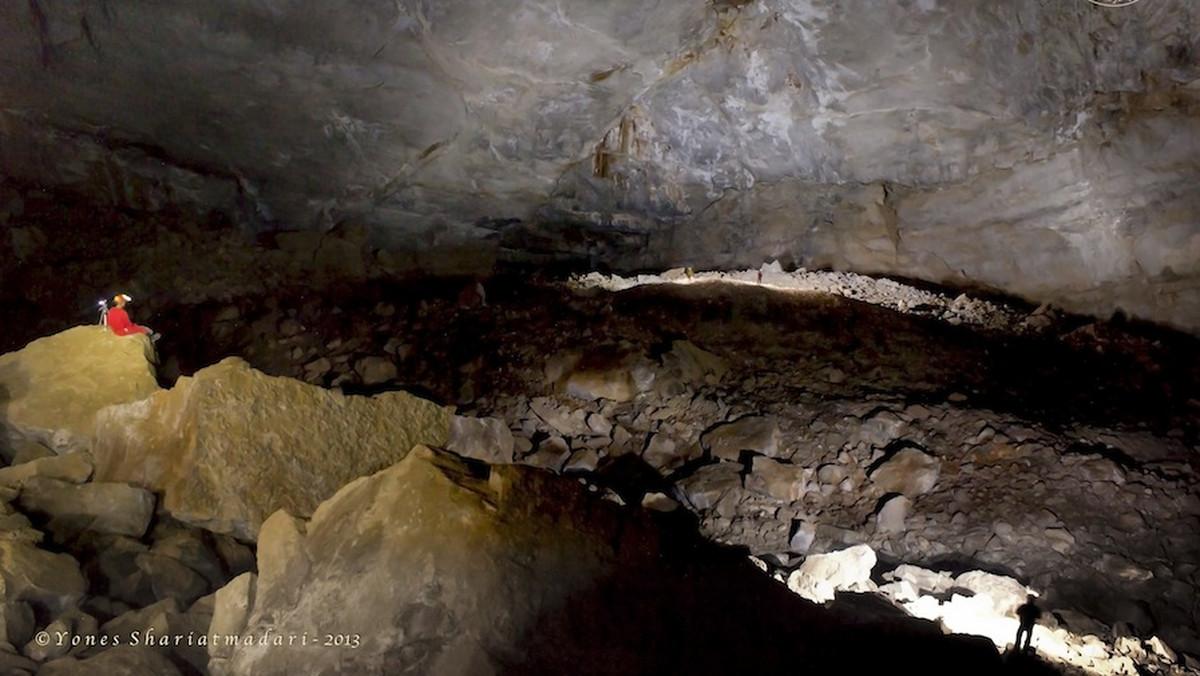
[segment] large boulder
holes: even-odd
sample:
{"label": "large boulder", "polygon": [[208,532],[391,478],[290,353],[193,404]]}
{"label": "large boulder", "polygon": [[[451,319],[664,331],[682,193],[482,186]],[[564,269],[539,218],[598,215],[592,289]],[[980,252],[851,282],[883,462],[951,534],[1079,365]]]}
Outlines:
{"label": "large boulder", "polygon": [[[420,446],[396,465],[347,485],[315,511],[304,532],[293,518],[279,513],[263,529],[259,543],[260,571],[255,590],[243,589],[235,596],[251,608],[246,626],[231,626],[220,592],[214,622],[220,619],[222,632],[253,637],[269,636],[264,645],[241,645],[232,651],[210,650],[212,674],[371,673],[489,673],[497,670],[495,656],[513,648],[528,632],[542,611],[558,606],[609,570],[617,551],[649,552],[643,530],[630,523],[620,529],[616,508],[597,509],[597,500],[577,484],[538,470],[513,465],[489,467]],[[330,646],[320,649],[287,644],[293,635]]]}
{"label": "large boulder", "polygon": [[96,412],[108,406],[141,400],[158,390],[150,342],[143,336],[117,336],[102,326],[79,326],[32,342],[20,350],[0,356],[0,455],[12,461],[14,448],[30,440],[38,441],[60,452],[85,449],[92,434]]}
{"label": "large boulder", "polygon": [[417,443],[440,445],[446,443],[453,411],[402,392],[389,392],[370,397],[347,396],[287,378],[267,376],[234,357],[179,380],[171,390],[163,390],[140,402],[110,407],[98,416],[93,447],[96,480],[128,482],[161,494],[161,508],[184,522],[243,539],[254,539],[263,520],[279,508],[300,516],[310,516],[317,505],[351,480],[380,470],[400,460]]}
{"label": "large boulder", "polygon": [[834,599],[837,591],[874,592],[874,584],[871,580],[871,572],[877,561],[876,553],[867,545],[856,545],[840,551],[809,556],[800,567],[789,575],[788,587],[802,597],[817,603],[823,603]]}
{"label": "large boulder", "polygon": [[0,601],[5,603],[26,602],[43,616],[56,616],[64,610],[77,605],[87,589],[87,583],[76,560],[66,554],[54,553],[36,547],[28,543],[0,539],[0,579],[4,583],[0,588]]}

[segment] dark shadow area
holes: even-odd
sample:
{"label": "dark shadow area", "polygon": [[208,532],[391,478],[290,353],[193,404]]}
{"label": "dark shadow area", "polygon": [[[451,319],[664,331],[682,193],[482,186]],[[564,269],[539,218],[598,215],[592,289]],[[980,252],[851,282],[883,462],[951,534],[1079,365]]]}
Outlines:
{"label": "dark shadow area", "polygon": [[[1193,356],[1200,351],[1200,339],[1144,324],[1094,322],[1065,333],[1029,336],[951,325],[933,318],[906,314],[846,298],[813,292],[783,292],[751,285],[707,282],[684,285],[666,284],[637,287],[612,295],[612,304],[620,316],[634,317],[658,333],[684,334],[694,343],[723,356],[756,358],[742,366],[748,372],[786,370],[773,364],[790,364],[816,356],[847,374],[845,382],[820,392],[828,396],[849,396],[856,392],[882,392],[914,401],[944,401],[951,392],[965,394],[970,405],[1006,411],[1053,425],[1075,422],[1145,426],[1161,435],[1178,428],[1186,439],[1196,439],[1200,428],[1195,402],[1200,400],[1200,364]],[[759,392],[766,401],[779,393]]]}
{"label": "dark shadow area", "polygon": [[910,617],[877,599],[841,597],[826,609],[801,599],[751,565],[743,553],[690,540],[665,543],[660,558],[651,566],[627,566],[589,591],[572,597],[568,604],[542,616],[505,662],[505,674],[756,674],[782,673],[909,674],[1059,674],[1048,666],[1031,672],[1026,664],[1014,666],[1004,661],[987,638],[945,635],[932,623]]}

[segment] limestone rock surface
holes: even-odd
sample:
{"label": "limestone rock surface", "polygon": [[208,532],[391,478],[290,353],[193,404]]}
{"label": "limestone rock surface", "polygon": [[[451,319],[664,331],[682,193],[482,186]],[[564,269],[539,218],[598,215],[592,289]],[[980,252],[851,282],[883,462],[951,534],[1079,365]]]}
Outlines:
{"label": "limestone rock surface", "polygon": [[225,629],[259,636],[268,628],[277,635],[340,635],[345,647],[315,651],[311,647],[241,646],[228,659],[211,662],[212,674],[282,674],[338,668],[359,673],[485,673],[497,669],[496,658],[512,651],[543,611],[562,603],[612,567],[617,550],[641,551],[649,542],[636,525],[619,534],[615,513],[601,509],[587,510],[584,523],[571,523],[590,498],[574,483],[519,466],[486,467],[420,446],[400,462],[376,474],[353,481],[318,508],[302,534],[285,518],[261,534],[261,574],[251,598],[252,608],[246,627]]}
{"label": "limestone rock surface", "polygon": [[871,572],[877,561],[876,553],[867,545],[857,545],[840,551],[808,556],[800,567],[788,577],[788,587],[801,596],[814,602],[820,603],[832,600],[837,591],[871,591],[875,587],[870,578]]}
{"label": "limestone rock surface", "polygon": [[34,341],[17,351],[0,355],[0,424],[3,434],[0,438],[0,453],[9,459],[21,442],[35,440],[60,452],[68,450],[86,450],[93,430],[95,414],[104,407],[141,400],[158,390],[149,341],[141,336],[117,336],[101,325],[75,327]]}
{"label": "limestone rock surface", "polygon": [[[331,268],[352,275],[365,264],[357,239],[325,238],[323,229],[343,221],[363,222],[394,264],[423,269],[485,267],[499,258],[643,267],[759,265],[764,259],[988,285],[1083,312],[1126,313],[1198,330],[1197,197],[1200,73],[1193,36],[1200,32],[1200,10],[1189,0],[1162,0],[1112,8],[1087,2],[883,3],[866,0],[726,2],[474,2],[373,0],[318,8],[282,0],[214,5],[172,0],[101,9],[87,3],[6,3],[0,7],[0,71],[7,88],[0,158],[9,176],[84,190],[107,203],[153,211],[181,206],[220,211],[247,228],[282,230],[278,245],[318,277]],[[12,234],[12,255],[25,259],[49,248],[46,233],[22,227]]]}
{"label": "limestone rock surface", "polygon": [[347,396],[286,378],[266,376],[234,357],[179,380],[175,386],[138,403],[107,408],[98,419],[94,448],[96,481],[120,481],[142,486],[162,495],[160,507],[183,522],[253,540],[263,520],[278,508],[303,516],[310,515],[319,503],[349,481],[391,465],[417,443],[445,444],[452,415],[451,410],[402,392],[387,392],[371,397]]}

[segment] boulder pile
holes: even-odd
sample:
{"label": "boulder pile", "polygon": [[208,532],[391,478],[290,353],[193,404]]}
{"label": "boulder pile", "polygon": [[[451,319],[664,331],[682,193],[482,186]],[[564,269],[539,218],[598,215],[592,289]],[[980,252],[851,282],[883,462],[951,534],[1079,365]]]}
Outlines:
{"label": "boulder pile", "polygon": [[[312,671],[379,673],[577,672],[584,663],[598,673],[777,671],[801,663],[818,668],[881,671],[911,660],[939,674],[1024,668],[999,660],[1016,633],[1016,610],[1031,593],[1044,613],[1032,636],[1039,654],[1074,668],[1113,673],[1196,673],[1197,523],[1200,519],[1200,483],[1185,433],[1080,419],[1048,422],[998,406],[944,370],[897,390],[885,387],[934,364],[916,359],[871,365],[872,337],[856,334],[853,359],[793,356],[817,342],[812,335],[747,355],[747,335],[677,333],[663,319],[651,339],[630,329],[611,304],[597,298],[579,306],[609,319],[582,335],[563,330],[546,343],[516,347],[534,366],[490,382],[487,361],[448,359],[394,328],[435,325],[428,311],[383,303],[340,319],[368,338],[329,338],[306,324],[304,311],[266,310],[252,355],[299,378],[268,375],[239,358],[224,359],[159,390],[144,342],[81,326],[0,357],[4,467],[0,467],[0,673],[222,674]],[[471,416],[394,389],[402,379],[437,372],[444,400],[468,400]],[[493,295],[484,306],[475,295],[462,312],[514,317]],[[236,306],[212,330],[247,331]]]}

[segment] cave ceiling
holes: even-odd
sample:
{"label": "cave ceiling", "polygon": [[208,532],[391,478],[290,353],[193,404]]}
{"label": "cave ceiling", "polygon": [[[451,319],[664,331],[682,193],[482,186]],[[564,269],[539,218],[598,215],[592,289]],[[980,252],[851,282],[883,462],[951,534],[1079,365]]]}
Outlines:
{"label": "cave ceiling", "polygon": [[78,190],[101,203],[144,211],[181,207],[221,213],[242,231],[327,230],[341,223],[362,224],[379,250],[432,252],[475,272],[498,260],[571,260],[618,269],[755,266],[769,260],[989,288],[1099,316],[1120,312],[1195,332],[1200,323],[1200,8],[1186,0],[1145,0],[1123,7],[1103,7],[1086,0],[898,0],[655,1],[507,0],[450,3],[443,0],[235,0],[183,1],[32,0],[0,4],[0,159],[6,179]]}

